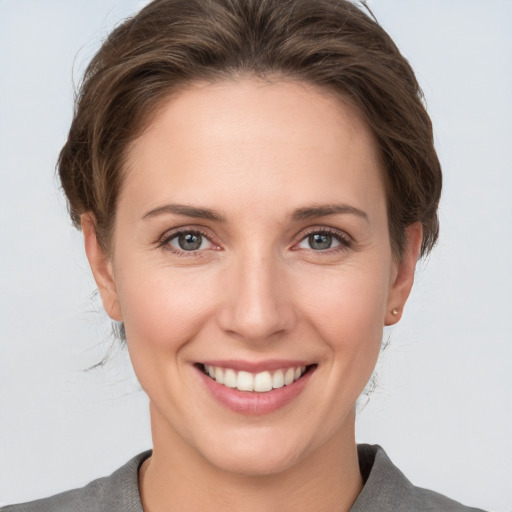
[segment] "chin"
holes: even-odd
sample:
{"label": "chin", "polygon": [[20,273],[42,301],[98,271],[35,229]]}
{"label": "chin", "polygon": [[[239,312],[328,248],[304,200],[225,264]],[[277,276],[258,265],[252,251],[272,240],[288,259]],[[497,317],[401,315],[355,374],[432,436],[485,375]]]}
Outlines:
{"label": "chin", "polygon": [[195,445],[195,450],[201,452],[211,465],[227,472],[247,476],[260,476],[275,475],[299,466],[315,452],[322,451],[321,446],[329,443],[330,432],[323,431],[322,427],[302,424],[302,429],[294,428],[290,423],[280,424],[253,425],[250,429],[246,426],[239,429],[230,429],[222,434],[218,432],[210,431],[207,435],[198,439],[209,437],[208,441],[201,446]]}
{"label": "chin", "polygon": [[253,477],[258,476],[262,477],[282,473],[296,465],[298,457],[297,453],[293,451],[278,449],[274,450],[268,446],[262,447],[259,442],[255,445],[251,446],[245,446],[240,450],[232,448],[226,451],[212,453],[208,457],[210,464],[226,472],[240,475]]}

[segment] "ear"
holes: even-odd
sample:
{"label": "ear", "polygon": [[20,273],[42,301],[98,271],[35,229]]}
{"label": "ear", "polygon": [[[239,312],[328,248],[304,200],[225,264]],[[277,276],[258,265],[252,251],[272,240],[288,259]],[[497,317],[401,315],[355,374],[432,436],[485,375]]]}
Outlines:
{"label": "ear", "polygon": [[404,307],[411,290],[414,280],[414,274],[416,265],[421,247],[423,236],[422,226],[420,222],[416,222],[406,228],[407,243],[404,249],[401,260],[396,263],[393,279],[388,297],[387,308],[385,319],[385,326],[393,325],[399,321],[402,315]]}
{"label": "ear", "polygon": [[85,249],[87,257],[103,303],[104,308],[109,316],[114,320],[118,321],[122,321],[122,317],[119,305],[118,296],[113,273],[111,259],[106,253],[99,243],[96,231],[94,217],[88,212],[81,215],[81,226],[84,238]]}

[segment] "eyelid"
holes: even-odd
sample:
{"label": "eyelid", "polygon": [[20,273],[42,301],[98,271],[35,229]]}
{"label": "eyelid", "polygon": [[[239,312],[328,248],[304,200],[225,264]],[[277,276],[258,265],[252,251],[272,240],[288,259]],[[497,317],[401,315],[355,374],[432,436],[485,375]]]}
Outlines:
{"label": "eyelid", "polygon": [[[216,243],[209,230],[201,226],[193,225],[188,226],[180,226],[166,231],[155,241],[157,248],[163,248],[177,255],[197,255],[209,250],[221,250],[220,244]],[[310,251],[317,253],[331,253],[346,250],[352,246],[355,242],[349,234],[342,230],[328,226],[317,225],[309,227],[300,232],[292,246],[292,250],[298,250],[297,245],[309,236],[313,234],[328,234],[334,237],[340,242],[340,246],[334,248],[321,251],[316,251],[310,248]],[[168,244],[170,240],[183,233],[189,233],[198,234],[206,238],[213,246],[211,249],[203,249],[192,251],[186,251],[173,248]]]}
{"label": "eyelid", "polygon": [[312,226],[303,231],[298,235],[297,240],[293,245],[292,250],[298,250],[297,245],[313,234],[327,234],[333,236],[340,242],[340,246],[332,249],[328,249],[321,251],[316,251],[310,248],[310,251],[317,253],[329,253],[346,250],[354,244],[354,239],[348,234],[345,231],[327,226]]}
{"label": "eyelid", "polygon": [[[169,251],[174,254],[179,255],[197,255],[208,250],[218,250],[220,249],[219,245],[213,240],[211,235],[207,230],[200,226],[180,226],[166,231],[157,239],[156,244],[157,248],[162,248]],[[207,239],[211,243],[213,247],[209,249],[204,249],[189,251],[181,250],[170,246],[169,242],[174,238],[185,233],[197,234]]]}

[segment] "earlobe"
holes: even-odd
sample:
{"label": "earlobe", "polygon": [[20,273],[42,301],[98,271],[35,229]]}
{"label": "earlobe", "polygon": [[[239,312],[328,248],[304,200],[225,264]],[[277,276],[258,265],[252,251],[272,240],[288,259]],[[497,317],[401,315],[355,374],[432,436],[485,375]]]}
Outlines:
{"label": "earlobe", "polygon": [[85,251],[105,309],[107,313],[113,320],[122,321],[122,316],[120,310],[117,291],[114,278],[111,259],[105,252],[98,240],[94,218],[91,213],[88,212],[81,215],[81,226],[84,238]]}
{"label": "earlobe", "polygon": [[411,290],[414,280],[414,275],[417,261],[420,253],[423,236],[422,226],[420,222],[416,222],[406,228],[407,242],[403,252],[401,260],[397,263],[396,270],[396,274],[393,278],[387,304],[387,311],[385,317],[385,326],[393,325],[399,321],[402,315],[403,309]]}

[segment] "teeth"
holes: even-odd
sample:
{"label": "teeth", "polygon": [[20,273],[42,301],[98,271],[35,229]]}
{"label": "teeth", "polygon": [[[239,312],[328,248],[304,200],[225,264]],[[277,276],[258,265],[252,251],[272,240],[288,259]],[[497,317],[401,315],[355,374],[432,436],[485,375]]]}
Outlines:
{"label": "teeth", "polygon": [[252,374],[244,371],[239,371],[237,377],[237,389],[244,391],[254,391],[254,378]]}
{"label": "teeth", "polygon": [[279,388],[284,386],[284,374],[283,370],[277,370],[274,374],[272,378],[272,387],[275,388]]}
{"label": "teeth", "polygon": [[228,387],[233,388],[237,387],[237,376],[235,371],[231,369],[227,369],[224,374],[224,385]]}
{"label": "teeth", "polygon": [[244,371],[237,372],[233,369],[204,365],[204,369],[207,374],[218,383],[242,391],[267,392],[291,384],[302,376],[306,372],[306,367],[286,368],[276,370],[273,374],[269,371],[265,371],[255,374]]}
{"label": "teeth", "polygon": [[258,392],[264,392],[272,390],[273,387],[271,374],[267,371],[264,371],[255,375],[254,380],[254,390]]}
{"label": "teeth", "polygon": [[224,373],[222,369],[218,367],[216,367],[215,370],[215,379],[218,383],[223,384],[224,382]]}
{"label": "teeth", "polygon": [[289,368],[286,372],[284,376],[284,384],[287,385],[291,384],[294,381],[295,371],[293,368]]}

